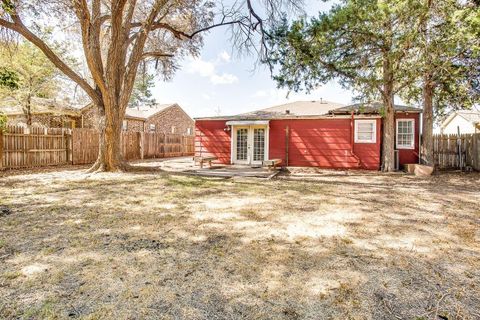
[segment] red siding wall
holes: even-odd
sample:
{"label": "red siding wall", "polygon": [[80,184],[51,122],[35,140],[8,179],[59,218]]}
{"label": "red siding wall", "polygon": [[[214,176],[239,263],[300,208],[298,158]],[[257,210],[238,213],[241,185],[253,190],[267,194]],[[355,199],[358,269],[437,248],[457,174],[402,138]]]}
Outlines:
{"label": "red siding wall", "polygon": [[270,150],[269,158],[282,158],[284,165],[286,161],[286,127],[289,126],[290,137],[289,140],[289,166],[311,166],[325,168],[352,168],[379,169],[380,163],[380,119],[377,120],[377,142],[370,144],[354,144],[353,153],[351,148],[353,139],[351,123],[351,119],[328,119],[300,120],[274,120],[270,121]]}
{"label": "red siding wall", "polygon": [[[319,119],[271,120],[269,132],[269,159],[278,158],[283,160],[283,164],[286,164],[286,127],[289,126],[289,166],[310,166],[324,168],[358,168],[379,170],[381,161],[381,145],[382,141],[381,130],[382,119],[377,118],[377,138],[375,143],[353,143],[352,120],[348,118],[341,119]],[[226,120],[198,120],[196,123],[195,156],[215,156],[219,159],[217,163],[229,164],[231,159],[231,142],[230,131],[224,131],[226,124]],[[418,162],[419,133],[419,114],[402,114],[396,114],[396,118],[415,118],[415,148],[411,150],[403,149],[399,150],[400,165]],[[353,144],[353,154],[351,149],[352,142]]]}
{"label": "red siding wall", "polygon": [[[396,113],[396,119],[414,119],[415,137],[415,145],[414,149],[399,149],[399,159],[400,169],[402,169],[402,165],[410,163],[418,163],[419,157],[419,143],[420,113]],[[395,149],[396,147],[396,139],[395,141]],[[396,127],[395,128],[396,133]]]}
{"label": "red siding wall", "polygon": [[230,154],[231,142],[230,131],[227,132],[223,130],[226,126],[226,120],[200,120],[195,122],[195,156],[216,156],[218,159],[217,163],[230,164],[231,158]]}

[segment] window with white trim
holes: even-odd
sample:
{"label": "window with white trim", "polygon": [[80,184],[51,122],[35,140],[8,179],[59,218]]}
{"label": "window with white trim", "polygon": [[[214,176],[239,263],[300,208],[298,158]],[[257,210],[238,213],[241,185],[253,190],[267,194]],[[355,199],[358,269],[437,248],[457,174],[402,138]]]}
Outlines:
{"label": "window with white trim", "polygon": [[355,132],[354,137],[355,143],[376,143],[376,120],[355,120]]}
{"label": "window with white trim", "polygon": [[149,127],[150,131],[155,131],[156,127],[156,125],[154,124],[150,124]]}
{"label": "window with white trim", "polygon": [[414,134],[414,119],[397,119],[396,124],[396,149],[414,149],[414,141],[415,143]]}
{"label": "window with white trim", "polygon": [[123,120],[122,125],[122,129],[123,131],[127,131],[128,127],[128,123],[127,120]]}
{"label": "window with white trim", "polygon": [[174,134],[176,133],[176,127],[175,126],[171,126],[171,133]]}
{"label": "window with white trim", "polygon": [[192,128],[188,127],[190,128],[187,128],[187,132],[186,133],[187,135],[191,135],[192,133]]}

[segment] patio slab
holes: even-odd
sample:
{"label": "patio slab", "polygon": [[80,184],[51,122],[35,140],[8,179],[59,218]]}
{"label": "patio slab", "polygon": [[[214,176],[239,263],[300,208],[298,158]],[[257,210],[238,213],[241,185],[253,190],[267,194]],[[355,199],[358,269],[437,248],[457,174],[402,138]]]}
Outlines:
{"label": "patio slab", "polygon": [[278,170],[273,171],[263,167],[255,167],[235,165],[213,165],[210,169],[208,166],[201,168],[197,165],[195,165],[192,157],[178,157],[180,158],[159,159],[149,160],[140,162],[141,166],[146,166],[157,167],[165,171],[178,172],[199,176],[218,177],[223,177],[227,178],[236,177],[248,177],[271,178],[279,172]]}

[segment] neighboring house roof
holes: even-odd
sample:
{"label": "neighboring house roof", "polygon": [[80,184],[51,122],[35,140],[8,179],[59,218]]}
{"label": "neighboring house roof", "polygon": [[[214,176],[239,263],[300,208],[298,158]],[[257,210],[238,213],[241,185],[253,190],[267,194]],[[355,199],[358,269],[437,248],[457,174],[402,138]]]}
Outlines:
{"label": "neighboring house roof", "polygon": [[[176,103],[172,103],[168,104],[157,104],[150,106],[128,107],[126,110],[125,118],[134,119],[145,121],[150,118],[171,108],[178,107],[188,118],[192,118]],[[89,104],[81,108],[81,112],[83,112],[89,108],[93,107],[92,103]]]}
{"label": "neighboring house roof", "polygon": [[441,123],[441,128],[445,128],[456,116],[459,116],[463,118],[467,121],[473,124],[471,125],[473,126],[477,126],[480,122],[480,111],[476,110],[461,110],[453,112]]}
{"label": "neighboring house roof", "polygon": [[[333,117],[339,115],[348,115],[353,111],[357,114],[380,114],[382,103],[364,104],[357,104],[346,106],[342,104],[321,100],[319,101],[299,101],[280,105],[247,113],[230,116],[207,117],[201,118],[195,118],[198,120],[261,120],[307,118],[324,117]],[[396,112],[421,112],[421,109],[405,106],[395,106]]]}
{"label": "neighboring house roof", "polygon": [[[332,114],[351,114],[352,110],[356,114],[381,114],[383,107],[383,103],[379,102],[375,102],[371,103],[359,103],[346,106],[345,107],[336,109],[331,111]],[[402,105],[394,105],[395,112],[402,112],[421,113],[422,109],[410,106]]]}
{"label": "neighboring house roof", "polygon": [[[33,97],[31,101],[31,113],[34,114],[66,115],[76,117],[80,116],[79,110],[72,105],[67,102],[59,100]],[[0,100],[0,110],[11,116],[16,115],[23,115],[24,113],[22,107],[17,100],[11,98]]]}
{"label": "neighboring house roof", "polygon": [[178,105],[174,103],[175,104],[157,104],[150,106],[128,107],[126,110],[126,117],[129,117],[141,119],[145,120],[152,116],[169,108]]}

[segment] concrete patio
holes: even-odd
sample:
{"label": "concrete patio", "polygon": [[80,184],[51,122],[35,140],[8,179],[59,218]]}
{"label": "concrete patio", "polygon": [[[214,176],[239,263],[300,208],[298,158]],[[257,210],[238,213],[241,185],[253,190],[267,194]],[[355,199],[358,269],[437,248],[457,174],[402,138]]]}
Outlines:
{"label": "concrete patio", "polygon": [[264,167],[255,167],[236,165],[224,165],[214,164],[211,168],[207,165],[202,168],[198,165],[195,164],[192,157],[177,157],[179,158],[154,159],[135,163],[142,166],[157,167],[165,171],[178,172],[199,176],[218,177],[223,177],[227,178],[236,177],[246,177],[269,178],[274,177],[280,170],[270,170]]}

